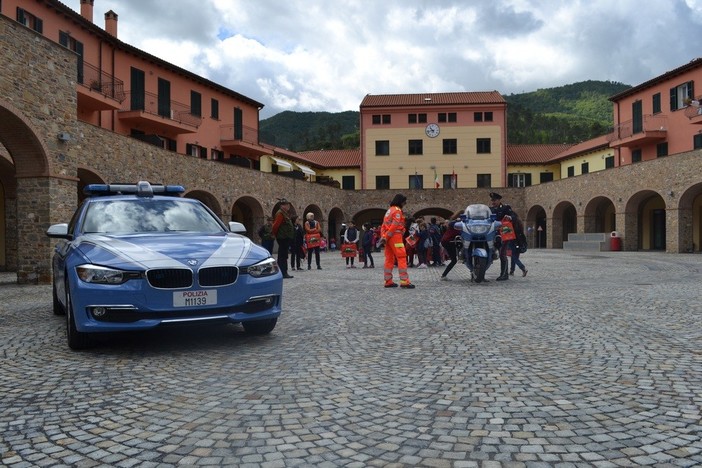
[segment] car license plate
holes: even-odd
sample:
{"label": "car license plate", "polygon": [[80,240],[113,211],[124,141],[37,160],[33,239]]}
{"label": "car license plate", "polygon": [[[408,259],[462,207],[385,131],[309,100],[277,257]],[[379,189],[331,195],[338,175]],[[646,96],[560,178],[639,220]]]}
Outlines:
{"label": "car license plate", "polygon": [[190,290],[188,291],[179,291],[173,293],[173,303],[174,307],[187,307],[208,306],[217,304],[217,290]]}

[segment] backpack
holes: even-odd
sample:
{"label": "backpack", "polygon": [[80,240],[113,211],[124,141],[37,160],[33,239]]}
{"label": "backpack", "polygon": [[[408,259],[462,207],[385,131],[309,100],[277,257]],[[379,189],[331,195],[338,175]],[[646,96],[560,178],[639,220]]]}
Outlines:
{"label": "backpack", "polygon": [[518,247],[517,247],[520,253],[526,253],[528,248],[527,243],[527,239],[524,233],[522,232],[517,235],[517,241]]}

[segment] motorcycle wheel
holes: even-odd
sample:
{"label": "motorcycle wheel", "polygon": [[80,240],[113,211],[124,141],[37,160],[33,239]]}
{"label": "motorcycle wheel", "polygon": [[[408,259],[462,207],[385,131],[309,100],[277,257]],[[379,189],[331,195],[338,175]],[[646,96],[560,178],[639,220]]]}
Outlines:
{"label": "motorcycle wheel", "polygon": [[475,277],[475,282],[480,283],[484,281],[487,267],[487,259],[483,257],[473,257],[473,273]]}

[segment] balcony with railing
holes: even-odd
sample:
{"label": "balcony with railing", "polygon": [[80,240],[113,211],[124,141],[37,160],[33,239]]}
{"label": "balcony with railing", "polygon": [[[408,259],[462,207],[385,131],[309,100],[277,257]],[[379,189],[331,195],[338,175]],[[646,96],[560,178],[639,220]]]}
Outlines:
{"label": "balcony with railing", "polygon": [[224,125],[220,127],[220,144],[223,149],[229,152],[240,156],[251,157],[257,157],[263,155],[272,155],[273,151],[261,145],[259,141],[259,136],[258,129],[240,125]]}
{"label": "balcony with railing", "polygon": [[630,120],[616,125],[611,133],[606,137],[611,147],[629,147],[638,146],[655,142],[659,142],[667,138],[667,133],[668,123],[667,116],[661,115],[645,115],[642,120]]}
{"label": "balcony with railing", "polygon": [[125,100],[118,114],[119,119],[132,125],[138,125],[149,133],[163,134],[168,133],[180,134],[195,133],[202,121],[202,117],[191,113],[190,106],[173,100],[165,101],[156,94],[148,93],[127,92]]}
{"label": "balcony with railing", "polygon": [[124,85],[123,81],[108,73],[107,73],[88,63],[83,62],[79,67],[77,81],[77,91],[78,105],[79,109],[90,111],[117,110],[121,108],[121,104],[125,99]]}

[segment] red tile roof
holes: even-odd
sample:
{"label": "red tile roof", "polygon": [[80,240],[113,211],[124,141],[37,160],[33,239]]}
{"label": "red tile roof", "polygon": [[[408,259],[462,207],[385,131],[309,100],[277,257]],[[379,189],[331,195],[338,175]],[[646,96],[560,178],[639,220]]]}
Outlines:
{"label": "red tile roof", "polygon": [[495,91],[487,92],[463,92],[441,93],[403,94],[375,95],[370,94],[366,95],[360,105],[360,109],[371,107],[406,106],[437,105],[466,105],[475,104],[479,105],[490,104],[506,104],[505,100],[499,92]]}
{"label": "red tile roof", "polygon": [[541,144],[509,145],[506,146],[506,160],[508,164],[542,164],[550,161],[561,153],[573,146],[569,144]]}
{"label": "red tile roof", "polygon": [[559,154],[556,155],[550,162],[554,162],[571,157],[578,156],[598,150],[609,147],[608,135],[603,135],[574,145],[573,145]]}
{"label": "red tile roof", "polygon": [[615,102],[624,98],[635,94],[642,90],[649,88],[657,84],[667,81],[672,78],[702,66],[702,58],[697,58],[692,60],[688,63],[649,80],[645,82],[614,95],[609,98],[610,101]]}
{"label": "red tile roof", "polygon": [[308,151],[299,153],[300,157],[304,158],[311,163],[316,166],[329,169],[334,168],[360,168],[361,164],[361,151],[359,148],[354,149]]}
{"label": "red tile roof", "polygon": [[322,150],[299,152],[295,152],[269,144],[261,143],[264,147],[272,150],[275,156],[286,158],[293,162],[299,162],[303,164],[311,166],[313,168],[327,169],[338,168],[360,168],[361,164],[361,153],[360,148],[340,150]]}

